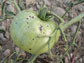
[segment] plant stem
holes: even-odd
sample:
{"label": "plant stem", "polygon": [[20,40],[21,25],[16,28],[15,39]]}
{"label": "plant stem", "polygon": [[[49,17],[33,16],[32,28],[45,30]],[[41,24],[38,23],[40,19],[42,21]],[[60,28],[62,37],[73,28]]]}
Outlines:
{"label": "plant stem", "polygon": [[72,4],[77,5],[81,3],[84,3],[84,0],[79,0],[81,1],[77,1]]}
{"label": "plant stem", "polygon": [[71,25],[81,20],[84,16],[84,11],[83,13],[71,20],[63,25],[61,28],[63,31],[69,27]]}
{"label": "plant stem", "polygon": [[5,15],[5,13],[6,1],[2,1],[1,8],[1,16],[4,17]]}
{"label": "plant stem", "polygon": [[73,37],[72,42],[69,48],[68,47],[65,53],[61,58],[60,56],[59,63],[63,61],[62,60],[67,53],[68,53],[71,48],[75,43],[75,40],[77,36],[78,32],[80,28],[81,21],[79,21],[78,24],[78,26],[75,33]]}
{"label": "plant stem", "polygon": [[50,13],[53,15],[58,19],[60,19],[58,20],[62,23],[60,24],[64,24],[64,19],[52,12]]}
{"label": "plant stem", "polygon": [[64,18],[66,14],[70,11],[71,8],[68,8],[62,17],[63,18]]}
{"label": "plant stem", "polygon": [[33,56],[29,59],[28,63],[33,63],[34,62],[38,55],[31,55]]}

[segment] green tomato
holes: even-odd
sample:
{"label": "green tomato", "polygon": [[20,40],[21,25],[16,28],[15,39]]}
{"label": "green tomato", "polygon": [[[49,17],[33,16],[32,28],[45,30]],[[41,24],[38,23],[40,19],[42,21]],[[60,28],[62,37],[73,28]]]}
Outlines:
{"label": "green tomato", "polygon": [[[38,54],[36,55],[41,54],[47,52],[48,52],[48,46],[49,38],[50,40],[50,50],[58,40],[60,35],[60,30],[56,29],[59,27],[58,26],[55,21],[54,21],[51,19],[47,21],[44,21],[39,18],[38,18],[37,14],[33,11],[29,10],[25,10],[20,12],[14,17],[14,19],[12,21],[10,29],[11,36],[15,44],[22,49],[28,52],[34,54]],[[54,34],[51,38],[51,39],[48,37],[56,30],[56,34]]]}

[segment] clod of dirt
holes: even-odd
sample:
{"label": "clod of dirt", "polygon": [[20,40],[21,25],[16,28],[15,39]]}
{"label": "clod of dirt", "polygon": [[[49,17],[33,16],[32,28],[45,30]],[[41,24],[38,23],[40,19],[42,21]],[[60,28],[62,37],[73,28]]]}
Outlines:
{"label": "clod of dirt", "polygon": [[58,15],[62,17],[65,12],[66,11],[62,8],[60,7],[56,7],[53,9],[53,13],[54,12]]}
{"label": "clod of dirt", "polygon": [[20,51],[20,50],[17,46],[15,49],[16,53],[19,53]]}
{"label": "clod of dirt", "polygon": [[11,50],[10,49],[6,49],[3,53],[4,56],[9,56],[11,52]]}
{"label": "clod of dirt", "polygon": [[27,54],[23,51],[21,51],[20,55],[19,53],[20,57],[24,58],[26,55]]}
{"label": "clod of dirt", "polygon": [[[5,41],[6,39],[3,34],[4,33],[0,33],[0,40]],[[4,44],[4,42],[0,42],[0,44]]]}

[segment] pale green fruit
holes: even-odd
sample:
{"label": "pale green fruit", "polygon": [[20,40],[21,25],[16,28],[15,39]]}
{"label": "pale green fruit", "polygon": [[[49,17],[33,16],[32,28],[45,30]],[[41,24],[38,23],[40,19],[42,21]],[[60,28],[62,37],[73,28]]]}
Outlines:
{"label": "pale green fruit", "polygon": [[51,39],[48,37],[44,37],[47,36],[51,35],[54,31],[55,31],[58,26],[55,21],[52,20],[52,19],[48,21],[43,21],[39,18],[38,18],[36,13],[35,15],[35,12],[29,10],[26,10],[19,12],[14,18],[12,21],[10,29],[11,36],[15,44],[19,47],[25,51],[26,51],[33,54],[38,54],[36,55],[41,54],[47,52],[48,52],[48,46],[49,38],[50,40],[50,47],[51,49],[58,40],[60,35],[60,32],[57,28],[56,34],[51,37]]}

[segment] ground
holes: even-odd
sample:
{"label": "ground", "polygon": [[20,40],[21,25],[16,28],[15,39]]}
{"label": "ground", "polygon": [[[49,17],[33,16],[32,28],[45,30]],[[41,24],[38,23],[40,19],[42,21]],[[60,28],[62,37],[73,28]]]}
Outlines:
{"label": "ground", "polygon": [[[65,43],[66,43],[63,38],[62,35],[60,38],[57,44],[55,44],[55,45],[52,49],[52,53],[54,56],[52,59],[50,58],[48,53],[46,53],[39,55],[37,59],[35,61],[36,63],[61,63],[61,62],[59,62],[59,58],[62,57],[63,57],[62,61],[63,61],[63,63],[84,63],[84,17],[81,21],[81,24],[80,29],[77,36],[75,42],[75,46],[74,44],[64,57],[62,56],[64,55],[66,50],[65,45],[66,47]],[[22,50],[15,45],[12,40],[10,36],[10,24],[12,20],[7,20],[5,21],[0,23],[0,29],[2,29],[6,32],[5,36],[1,31],[0,34],[0,63],[14,63],[14,62],[17,58],[17,63],[26,63],[27,61],[27,59],[29,59],[31,55],[31,54]],[[73,0],[30,0],[25,3],[27,4],[26,8],[29,9],[35,10],[35,11],[41,7],[39,6],[43,4],[43,2],[45,2],[47,6],[51,8],[52,6],[52,11],[56,13],[58,15],[62,17],[65,12],[66,12],[66,8],[68,8],[67,3]],[[66,15],[65,20],[64,18],[65,22],[67,22],[72,19],[76,16],[82,13],[83,11],[84,13],[84,3],[82,3],[80,4],[75,6],[71,8],[71,9]],[[72,25],[65,31],[67,37],[68,43],[68,45],[69,47],[72,41],[73,36],[76,30],[78,23],[76,23]],[[9,2],[7,2],[6,9],[8,11],[12,11],[16,13],[16,11],[13,5]],[[26,59],[21,61],[21,58],[24,59]],[[24,7],[21,7],[21,9],[24,9]],[[0,3],[2,3],[1,0],[0,1]],[[1,8],[1,4],[0,6]]]}

